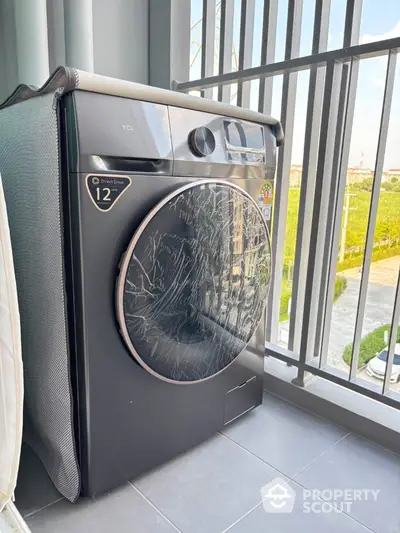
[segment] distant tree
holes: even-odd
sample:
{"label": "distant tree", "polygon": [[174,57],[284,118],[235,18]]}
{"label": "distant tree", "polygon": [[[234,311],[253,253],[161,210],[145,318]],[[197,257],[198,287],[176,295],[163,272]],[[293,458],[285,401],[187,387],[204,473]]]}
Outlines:
{"label": "distant tree", "polygon": [[372,191],[373,178],[366,178],[361,182],[362,188],[361,186],[361,190],[368,192]]}

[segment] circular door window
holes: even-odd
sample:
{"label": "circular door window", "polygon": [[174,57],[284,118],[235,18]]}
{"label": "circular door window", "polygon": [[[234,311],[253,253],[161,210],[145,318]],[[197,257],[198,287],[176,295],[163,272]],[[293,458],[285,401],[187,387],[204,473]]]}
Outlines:
{"label": "circular door window", "polygon": [[255,201],[240,188],[227,182],[202,180],[177,189],[152,209],[136,231],[124,256],[117,288],[117,313],[123,337],[133,357],[147,370],[161,379],[172,382],[189,383],[207,379],[223,370],[242,352],[257,328],[262,317],[270,282],[271,254],[268,229]]}

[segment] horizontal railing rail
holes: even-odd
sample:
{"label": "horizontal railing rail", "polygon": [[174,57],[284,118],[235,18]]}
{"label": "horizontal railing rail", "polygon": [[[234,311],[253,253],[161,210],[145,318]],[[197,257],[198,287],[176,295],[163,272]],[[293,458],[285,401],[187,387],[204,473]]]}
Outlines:
{"label": "horizontal railing rail", "polygon": [[362,44],[348,47],[295,58],[269,64],[206,77],[190,81],[183,82],[175,80],[173,84],[173,89],[182,92],[196,91],[233,84],[233,83],[257,80],[263,78],[307,70],[313,67],[324,67],[328,62],[335,61],[346,62],[354,58],[359,59],[366,59],[381,56],[391,50],[396,52],[400,51],[400,37],[390,39]]}

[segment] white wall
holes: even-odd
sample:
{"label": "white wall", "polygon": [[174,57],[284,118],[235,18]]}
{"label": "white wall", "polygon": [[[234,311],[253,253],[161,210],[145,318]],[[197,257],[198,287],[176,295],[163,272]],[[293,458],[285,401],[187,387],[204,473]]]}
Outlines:
{"label": "white wall", "polygon": [[49,55],[49,69],[52,73],[58,66],[66,64],[65,51],[64,17],[64,7],[63,0],[47,0],[47,7],[48,31]]}
{"label": "white wall", "polygon": [[[94,69],[97,73],[137,82],[149,84],[148,61],[148,0],[93,0],[94,52]],[[19,84],[16,44],[14,0],[0,0],[0,102],[4,100],[15,88]],[[64,0],[47,0],[48,37],[49,55],[49,69],[51,73],[58,65],[66,65],[65,48],[64,15]]]}
{"label": "white wall", "polygon": [[[93,59],[95,72],[114,77],[169,88],[171,79],[188,80],[190,41],[190,0],[93,0]],[[25,72],[19,74],[16,49],[16,21],[14,9],[14,0],[0,0],[0,100],[4,100],[15,88],[20,81],[27,83],[36,83],[36,80],[25,79],[29,73]],[[49,71],[53,72],[57,66],[66,64],[66,48],[64,20],[64,3],[69,0],[47,0],[48,54]],[[36,0],[23,0],[30,3]],[[35,51],[31,50],[33,59]],[[67,65],[72,67],[80,65]]]}
{"label": "white wall", "polygon": [[94,49],[94,69],[97,73],[147,84],[149,80],[148,71],[148,0],[93,0]]}
{"label": "white wall", "polygon": [[16,56],[16,39],[14,17],[14,5],[13,0],[0,0],[0,103],[14,90],[18,83],[18,68]]}

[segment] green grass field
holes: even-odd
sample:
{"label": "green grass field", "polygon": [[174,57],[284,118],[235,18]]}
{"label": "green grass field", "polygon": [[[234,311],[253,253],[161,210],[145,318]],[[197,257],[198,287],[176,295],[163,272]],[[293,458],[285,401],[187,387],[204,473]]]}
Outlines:
{"label": "green grass field", "polygon": [[[389,255],[395,255],[395,253],[390,254],[390,249],[395,243],[400,244],[400,192],[394,192],[382,191],[380,195],[376,228],[374,239],[375,244],[387,241],[384,245],[374,247],[373,260],[377,260],[374,255],[381,257],[383,249],[388,249]],[[371,196],[371,192],[354,192],[349,191],[357,196],[351,197],[345,248],[345,261],[354,255],[358,261],[354,266],[362,265],[362,252],[364,247],[369,213],[369,207]],[[294,262],[300,189],[290,189],[289,194],[288,210],[284,262],[286,267]],[[339,264],[338,271],[343,270]],[[356,251],[357,247],[361,250]]]}
{"label": "green grass field", "polygon": [[[374,238],[373,261],[400,254],[400,192],[382,191],[379,200],[377,220]],[[350,193],[355,195],[350,198],[350,206],[346,236],[344,261],[337,264],[337,273],[349,268],[361,266],[362,262],[368,221],[371,192],[358,191],[349,189]],[[284,278],[282,286],[281,311],[281,320],[285,320],[287,316],[287,305],[291,292],[291,288],[287,280],[294,265],[296,241],[297,223],[300,193],[300,189],[290,189],[289,194],[286,236],[284,256]]]}

